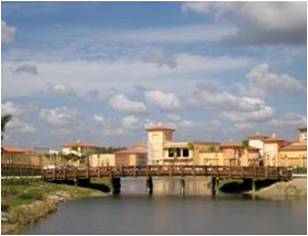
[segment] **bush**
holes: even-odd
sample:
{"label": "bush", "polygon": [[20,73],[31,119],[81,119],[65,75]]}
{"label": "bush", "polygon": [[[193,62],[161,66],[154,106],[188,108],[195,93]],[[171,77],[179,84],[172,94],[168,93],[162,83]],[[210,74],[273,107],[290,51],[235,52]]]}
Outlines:
{"label": "bush", "polygon": [[1,211],[5,212],[9,210],[9,208],[10,208],[8,204],[1,203]]}

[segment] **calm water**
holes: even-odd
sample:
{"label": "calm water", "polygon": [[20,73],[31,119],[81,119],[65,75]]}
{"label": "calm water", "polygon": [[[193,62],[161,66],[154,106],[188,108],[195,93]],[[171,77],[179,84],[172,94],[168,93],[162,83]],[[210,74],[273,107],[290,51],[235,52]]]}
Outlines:
{"label": "calm water", "polygon": [[241,196],[217,195],[215,199],[207,195],[209,190],[205,181],[201,179],[195,180],[187,179],[185,196],[181,196],[179,180],[154,180],[154,195],[148,196],[145,192],[145,179],[125,179],[122,183],[122,194],[117,197],[111,196],[85,199],[67,202],[62,205],[57,212],[52,214],[42,221],[28,229],[27,234],[306,234],[306,200],[254,200]]}

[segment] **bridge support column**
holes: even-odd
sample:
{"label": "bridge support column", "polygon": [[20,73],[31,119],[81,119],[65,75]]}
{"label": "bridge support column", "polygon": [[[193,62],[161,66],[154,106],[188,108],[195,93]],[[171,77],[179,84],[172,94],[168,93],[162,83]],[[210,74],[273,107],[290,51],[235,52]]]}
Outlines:
{"label": "bridge support column", "polygon": [[216,187],[217,183],[216,177],[212,177],[211,186],[212,196],[215,197],[216,195],[216,189],[217,191]]}
{"label": "bridge support column", "polygon": [[149,176],[146,181],[146,185],[148,193],[151,195],[153,192],[153,181],[152,176]]}
{"label": "bridge support column", "polygon": [[114,194],[119,194],[121,191],[121,178],[112,177],[111,180],[112,187],[113,193]]}
{"label": "bridge support column", "polygon": [[251,184],[252,182],[252,195],[253,199],[255,199],[256,185],[255,179],[252,179]]}
{"label": "bridge support column", "polygon": [[181,187],[181,193],[184,197],[185,193],[185,179],[183,178],[182,177],[180,181]]}

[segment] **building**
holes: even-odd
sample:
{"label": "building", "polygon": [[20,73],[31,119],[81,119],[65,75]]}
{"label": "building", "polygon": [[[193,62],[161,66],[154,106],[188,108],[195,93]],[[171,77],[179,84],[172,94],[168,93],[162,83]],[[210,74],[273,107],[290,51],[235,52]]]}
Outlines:
{"label": "building", "polygon": [[307,140],[307,127],[302,127],[304,128],[300,128],[298,129],[299,133],[298,136],[300,137],[298,138],[300,142],[306,142]]}
{"label": "building", "polygon": [[279,165],[284,166],[292,167],[296,168],[300,167],[301,168],[306,168],[307,166],[307,128],[301,128],[297,130],[299,131],[298,135],[298,139],[290,142],[286,145],[280,148],[279,153]]}
{"label": "building", "polygon": [[115,157],[115,165],[118,166],[142,166],[147,165],[147,159],[148,155],[147,146],[144,144],[136,144],[138,145],[134,145],[128,148],[123,150],[117,151],[114,153]]}
{"label": "building", "polygon": [[223,153],[223,157],[224,161],[223,165],[232,166],[236,166],[240,165],[241,147],[240,145],[232,140],[228,141],[230,142],[223,143],[220,147]]}
{"label": "building", "polygon": [[61,151],[63,155],[67,155],[72,154],[78,156],[88,156],[95,153],[99,153],[100,149],[100,147],[96,146],[95,145],[80,141],[81,140],[77,140],[77,141],[63,145],[62,149]]}
{"label": "building", "polygon": [[109,166],[115,166],[115,154],[110,154],[110,153],[108,154],[94,154],[90,155],[89,159],[90,161],[90,166],[92,167]]}
{"label": "building", "polygon": [[272,136],[268,138],[264,139],[264,154],[263,158],[264,166],[278,166],[279,164],[279,151],[281,147],[285,146],[286,142],[283,138],[278,137],[276,134],[272,134]]}
{"label": "building", "polygon": [[171,127],[161,124],[146,127],[148,139],[147,149],[148,157],[148,164],[157,165],[155,164],[164,165],[172,164],[179,165],[186,165],[201,164],[204,162],[202,153],[208,151],[212,148],[216,148],[219,147],[219,143],[211,142],[207,142],[185,141],[179,142],[173,141],[173,133],[175,129]]}
{"label": "building", "polygon": [[248,147],[248,148],[243,149],[241,153],[240,162],[240,166],[260,166],[261,163],[259,162],[261,161],[260,150],[257,148],[252,147]]}
{"label": "building", "polygon": [[269,136],[263,135],[262,136],[259,132],[255,132],[257,133],[251,135],[247,137],[248,141],[248,145],[252,148],[256,148],[259,149],[259,152],[262,159],[264,156],[264,140],[269,138]]}

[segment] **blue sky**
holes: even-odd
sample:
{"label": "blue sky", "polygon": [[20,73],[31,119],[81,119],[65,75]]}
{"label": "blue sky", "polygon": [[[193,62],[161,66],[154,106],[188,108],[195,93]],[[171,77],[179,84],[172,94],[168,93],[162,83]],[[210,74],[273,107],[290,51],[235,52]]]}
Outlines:
{"label": "blue sky", "polygon": [[160,122],[176,127],[176,140],[210,140],[223,142],[230,139],[239,141],[248,135],[257,131],[267,134],[276,133],[288,139],[296,137],[296,128],[306,125],[306,69],[306,2],[151,2],[125,2],[59,3],[54,2],[20,3],[7,2],[2,4],[2,113],[12,113],[15,119],[8,125],[5,143],[9,145],[47,147],[59,148],[63,143],[78,139],[104,146],[124,146],[147,141],[143,126]]}

